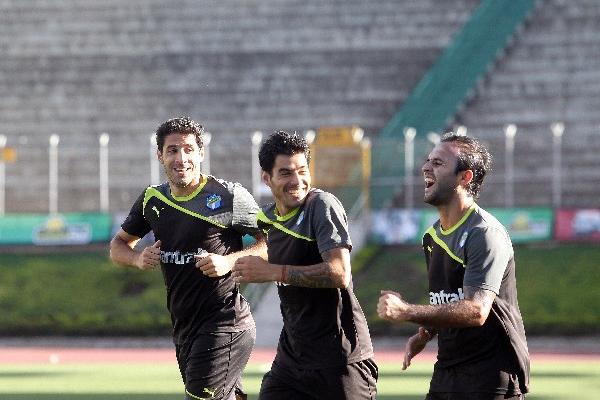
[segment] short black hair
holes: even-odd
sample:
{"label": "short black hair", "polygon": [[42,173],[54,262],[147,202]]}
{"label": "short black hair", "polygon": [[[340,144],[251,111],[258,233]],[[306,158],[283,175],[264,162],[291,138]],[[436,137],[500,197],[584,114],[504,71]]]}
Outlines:
{"label": "short black hair", "polygon": [[441,142],[445,142],[450,143],[457,148],[459,152],[457,164],[455,170],[456,174],[461,171],[469,170],[473,171],[473,178],[470,184],[468,185],[467,190],[474,198],[478,198],[484,178],[491,169],[492,161],[492,157],[487,148],[476,139],[471,137],[458,135],[451,132],[446,134],[442,137]]}
{"label": "short black hair", "polygon": [[165,137],[171,134],[179,133],[182,134],[193,134],[196,138],[196,142],[201,149],[203,146],[203,138],[204,128],[199,124],[190,118],[185,116],[181,117],[172,118],[166,121],[159,126],[156,131],[156,140],[158,149],[162,151],[164,145]]}
{"label": "short black hair", "polygon": [[290,156],[301,153],[305,154],[308,163],[310,163],[310,150],[307,141],[301,136],[295,133],[291,134],[284,131],[277,131],[268,137],[261,146],[259,152],[259,163],[262,170],[270,174],[271,174],[274,166],[276,157],[279,155],[285,155]]}

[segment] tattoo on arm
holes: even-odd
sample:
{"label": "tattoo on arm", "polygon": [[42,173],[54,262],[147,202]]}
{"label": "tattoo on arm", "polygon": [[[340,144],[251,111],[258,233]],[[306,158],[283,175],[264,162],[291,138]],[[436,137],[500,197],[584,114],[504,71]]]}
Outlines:
{"label": "tattoo on arm", "polygon": [[[346,273],[344,264],[346,255],[341,253],[339,249],[333,249],[323,253],[322,257],[324,261],[318,264],[307,266],[289,266],[287,272],[287,276],[286,283],[292,285],[313,288],[327,288],[344,287],[344,276]],[[347,249],[343,249],[342,252],[347,252]]]}
{"label": "tattoo on arm", "polygon": [[312,266],[300,267],[296,266],[292,267],[288,267],[288,272],[287,283],[296,286],[315,288],[322,288],[333,287],[331,278],[329,272],[330,268],[327,262],[323,262]]}

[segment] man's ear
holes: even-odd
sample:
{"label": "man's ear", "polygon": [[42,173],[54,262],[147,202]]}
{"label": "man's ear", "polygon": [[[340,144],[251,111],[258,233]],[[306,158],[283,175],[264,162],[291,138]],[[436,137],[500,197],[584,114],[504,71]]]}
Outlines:
{"label": "man's ear", "polygon": [[473,171],[469,169],[465,170],[460,172],[460,185],[466,188],[472,181],[474,177]]}
{"label": "man's ear", "polygon": [[162,162],[163,164],[162,152],[158,149],[156,150],[157,158],[161,164]]}
{"label": "man's ear", "polygon": [[205,150],[204,152],[204,147],[201,147],[199,150],[200,162],[203,162],[204,160]]}
{"label": "man's ear", "polygon": [[271,187],[271,175],[267,172],[263,170],[261,172],[261,178],[262,182],[266,184],[269,187]]}

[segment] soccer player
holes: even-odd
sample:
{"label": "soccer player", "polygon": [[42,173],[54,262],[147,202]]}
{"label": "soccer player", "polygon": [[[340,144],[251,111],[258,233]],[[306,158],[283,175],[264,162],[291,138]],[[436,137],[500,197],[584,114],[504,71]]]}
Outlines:
{"label": "soccer player", "polygon": [[233,275],[237,282],[277,282],[283,325],[275,359],[270,370],[263,378],[259,398],[264,400],[331,399],[376,399],[377,366],[373,360],[373,350],[366,320],[353,291],[350,260],[351,241],[348,233],[347,218],[342,205],[332,194],[311,187],[311,177],[308,166],[310,157],[307,141],[297,135],[278,131],[269,137],[260,148],[259,157],[263,180],[271,189],[275,202],[265,207],[259,215],[259,226],[267,232],[268,262],[257,256],[239,257],[233,268]]}
{"label": "soccer player", "polygon": [[[159,126],[156,132],[157,156],[166,173],[167,182],[146,188],[133,205],[120,230],[111,241],[110,252],[112,260],[118,264],[148,270],[161,266],[166,288],[168,309],[171,315],[177,359],[185,387],[186,399],[208,398],[229,400],[246,398],[241,386],[241,375],[251,353],[256,337],[255,325],[247,302],[240,294],[239,285],[232,279],[230,271],[236,259],[242,255],[266,253],[264,240],[256,222],[256,214],[259,209],[252,196],[241,185],[201,174],[200,166],[204,153],[202,138],[203,128],[193,120],[184,117],[170,119]],[[156,242],[140,251],[134,250],[135,244],[150,231],[154,233]],[[242,237],[246,234],[254,235],[258,240],[254,246],[243,250]]]}
{"label": "soccer player", "polygon": [[491,157],[487,149],[473,138],[448,134],[432,150],[422,168],[425,184],[424,201],[436,207],[439,213],[439,220],[424,233],[423,244],[428,272],[430,305],[415,305],[404,301],[399,293],[383,290],[376,309],[380,317],[395,322],[411,321],[420,325],[416,334],[409,338],[405,350],[403,370],[409,366],[413,357],[424,349],[428,341],[438,335],[438,355],[426,400],[522,399],[528,391],[529,379],[529,358],[524,328],[517,300],[514,254],[508,233],[498,220],[475,203],[485,176],[491,165]]}

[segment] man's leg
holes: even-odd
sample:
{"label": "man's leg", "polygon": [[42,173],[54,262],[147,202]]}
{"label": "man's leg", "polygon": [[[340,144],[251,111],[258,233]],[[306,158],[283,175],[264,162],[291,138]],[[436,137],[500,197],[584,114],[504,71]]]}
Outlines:
{"label": "man's leg", "polygon": [[315,381],[313,386],[319,390],[319,398],[325,398],[333,400],[375,400],[377,393],[376,384],[378,377],[378,368],[373,359],[368,359],[342,367],[325,369],[316,371]]}
{"label": "man's leg", "polygon": [[258,400],[311,400],[314,398],[309,396],[304,392],[300,390],[297,386],[303,387],[305,383],[301,371],[291,369],[282,367],[274,362],[270,371],[265,374],[262,381]]}
{"label": "man's leg", "polygon": [[191,400],[204,399],[235,400],[236,392],[243,396],[241,385],[241,376],[250,356],[254,344],[256,332],[254,328],[243,332],[200,334],[193,340],[185,365],[185,381],[186,399]]}

